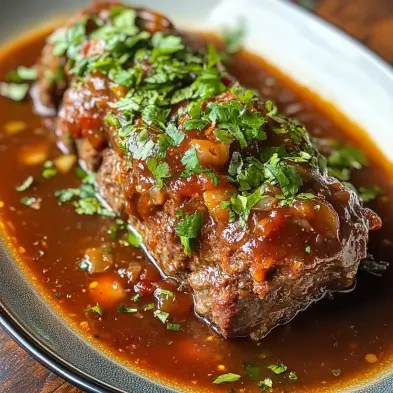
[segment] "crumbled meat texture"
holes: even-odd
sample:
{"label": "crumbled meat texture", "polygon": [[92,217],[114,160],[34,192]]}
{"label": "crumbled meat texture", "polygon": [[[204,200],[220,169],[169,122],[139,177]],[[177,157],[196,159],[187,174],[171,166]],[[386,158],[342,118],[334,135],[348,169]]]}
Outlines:
{"label": "crumbled meat texture", "polygon": [[[360,260],[366,256],[369,226],[367,220],[372,213],[360,205],[356,195],[335,179],[295,163],[302,175],[306,190],[319,196],[316,201],[296,201],[290,206],[280,206],[274,203],[267,209],[252,211],[245,227],[236,222],[220,222],[211,215],[203,200],[203,174],[198,179],[201,190],[197,189],[192,197],[184,197],[172,190],[179,188],[175,180],[171,182],[172,188],[156,189],[153,180],[146,175],[146,168],[135,159],[131,166],[116,144],[111,127],[103,121],[117,98],[105,75],[95,72],[85,77],[82,85],[71,84],[72,76],[67,74],[66,58],[53,56],[53,45],[47,44],[38,63],[39,77],[38,85],[42,103],[58,109],[56,132],[60,138],[71,137],[81,159],[89,170],[97,172],[97,184],[100,195],[118,215],[127,216],[131,224],[139,230],[149,251],[165,274],[189,285],[194,292],[196,312],[211,324],[218,332],[227,337],[250,335],[258,340],[277,325],[291,320],[297,313],[323,297],[329,292],[347,289],[354,284]],[[175,215],[178,209],[188,212],[201,212],[204,217],[204,224],[191,256],[185,254],[175,228],[180,219]],[[145,24],[145,28],[153,31],[173,28],[165,18],[139,9],[139,15]],[[104,19],[108,16],[107,4],[92,7],[75,17],[67,25],[87,15],[98,15]],[[46,73],[61,67],[64,73],[64,80],[49,84]],[[184,188],[196,178],[194,174],[190,179],[180,180]],[[231,95],[225,94],[214,99],[220,101],[231,99]],[[309,244],[312,250],[310,255],[305,250],[305,244]],[[273,198],[276,191],[273,186],[271,193]]]}

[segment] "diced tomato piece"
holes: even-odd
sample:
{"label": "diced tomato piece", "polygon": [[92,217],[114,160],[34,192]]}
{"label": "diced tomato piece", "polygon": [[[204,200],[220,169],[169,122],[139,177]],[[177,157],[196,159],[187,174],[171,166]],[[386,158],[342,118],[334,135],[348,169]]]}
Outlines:
{"label": "diced tomato piece", "polygon": [[144,280],[140,280],[134,287],[134,291],[142,296],[148,296],[153,294],[156,288],[150,281]]}

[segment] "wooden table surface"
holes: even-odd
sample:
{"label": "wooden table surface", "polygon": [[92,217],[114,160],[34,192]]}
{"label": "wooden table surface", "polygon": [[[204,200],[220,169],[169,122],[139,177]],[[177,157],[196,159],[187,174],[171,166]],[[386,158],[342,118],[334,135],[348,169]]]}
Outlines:
{"label": "wooden table surface", "polygon": [[[320,15],[359,39],[387,60],[393,63],[393,0],[292,0],[314,10]],[[42,366],[22,349],[0,328],[0,393],[80,393],[81,391],[55,375]]]}

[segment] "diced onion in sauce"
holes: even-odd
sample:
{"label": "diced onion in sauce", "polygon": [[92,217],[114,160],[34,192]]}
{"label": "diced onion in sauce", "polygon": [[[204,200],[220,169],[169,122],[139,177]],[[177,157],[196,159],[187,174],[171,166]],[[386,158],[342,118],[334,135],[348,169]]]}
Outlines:
{"label": "diced onion in sauce", "polygon": [[64,174],[69,172],[75,164],[77,162],[77,158],[76,155],[72,154],[66,154],[60,156],[53,160],[54,163],[56,167],[60,172]]}
{"label": "diced onion in sauce", "polygon": [[164,204],[166,199],[166,192],[163,190],[156,187],[153,187],[149,192],[150,199],[153,204],[159,206]]}
{"label": "diced onion in sauce", "polygon": [[229,158],[229,150],[230,146],[226,144],[222,143],[203,140],[193,139],[189,144],[196,149],[197,155],[199,160],[202,165],[206,165],[221,166],[228,162]]}
{"label": "diced onion in sauce", "polygon": [[203,196],[204,202],[209,211],[210,215],[217,220],[223,222],[227,222],[229,218],[229,208],[221,208],[221,202],[228,201],[230,198],[230,191],[226,189],[215,189],[217,190],[204,191]]}
{"label": "diced onion in sauce", "polygon": [[273,209],[277,204],[277,199],[272,196],[266,195],[255,205],[253,206],[252,210],[257,211],[269,211]]}

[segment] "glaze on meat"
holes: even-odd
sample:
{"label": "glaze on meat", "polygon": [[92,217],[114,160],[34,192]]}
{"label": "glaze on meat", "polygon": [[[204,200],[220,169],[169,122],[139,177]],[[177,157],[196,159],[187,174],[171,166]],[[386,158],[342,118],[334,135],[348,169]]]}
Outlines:
{"label": "glaze on meat", "polygon": [[[49,39],[38,64],[39,75],[38,88],[42,103],[57,111],[56,133],[63,146],[76,151],[86,168],[97,173],[97,188],[102,197],[116,214],[126,218],[140,233],[148,250],[164,274],[190,286],[194,295],[196,312],[225,337],[252,336],[258,340],[276,326],[289,321],[298,313],[330,292],[347,290],[354,285],[360,260],[367,256],[368,231],[381,227],[380,219],[370,210],[361,206],[356,194],[327,172],[321,157],[301,125],[280,115],[273,103],[264,101],[242,88],[215,57],[213,49],[207,54],[192,50],[166,18],[140,9],[136,10],[135,26],[127,26],[126,18],[119,19],[123,13],[132,10],[118,5],[94,5],[73,18]],[[168,59],[188,65],[191,71],[180,77],[176,74],[173,81],[162,83],[158,77],[171,75],[156,71]],[[162,88],[161,83],[170,88],[160,90],[154,104],[129,104],[140,92]],[[197,236],[179,237],[179,223],[201,217]],[[122,40],[135,38],[139,34],[146,34],[138,45],[147,52],[119,49]],[[55,38],[79,24],[81,28],[77,39],[66,39],[63,52]],[[181,50],[167,53],[161,37],[180,37]],[[236,111],[239,128],[234,127],[233,117],[228,124],[212,111],[224,109]],[[168,170],[159,180],[151,169],[163,163]],[[210,74],[215,81],[211,86],[202,81],[197,85],[198,77]],[[111,73],[113,50],[122,69]],[[175,143],[168,138],[170,126],[182,141]],[[102,33],[103,26],[116,26],[118,33]],[[141,153],[148,143],[153,146],[147,156]],[[125,51],[126,61],[117,57],[120,50]],[[160,150],[165,137],[168,142],[164,152]],[[156,107],[164,118],[151,114]],[[181,89],[184,99],[173,99]],[[47,75],[62,75],[53,82]],[[124,131],[126,127],[133,129],[129,134]],[[145,139],[141,144],[142,131]]]}

